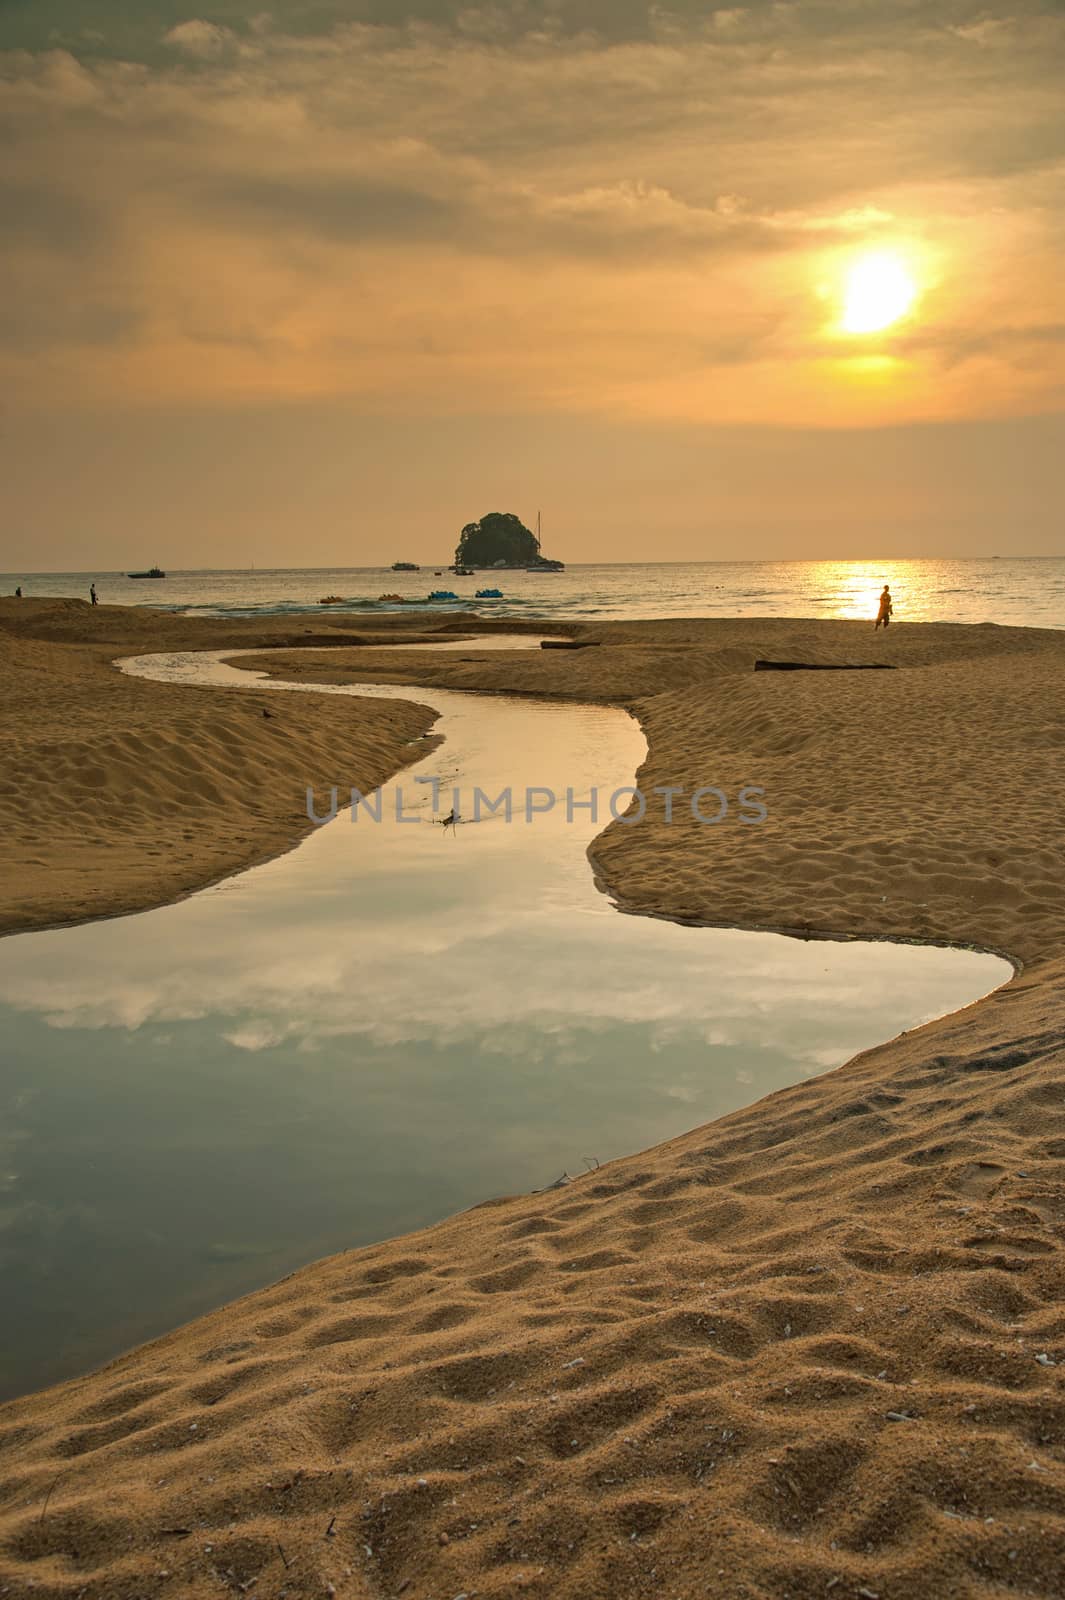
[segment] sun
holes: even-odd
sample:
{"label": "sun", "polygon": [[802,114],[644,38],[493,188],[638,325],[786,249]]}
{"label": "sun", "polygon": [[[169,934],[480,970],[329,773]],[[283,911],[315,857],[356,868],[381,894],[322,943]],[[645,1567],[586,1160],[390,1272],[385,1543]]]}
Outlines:
{"label": "sun", "polygon": [[864,255],[851,268],[846,279],[841,327],[845,333],[862,334],[878,332],[896,323],[910,311],[917,297],[917,287],[904,262],[897,256],[886,253]]}

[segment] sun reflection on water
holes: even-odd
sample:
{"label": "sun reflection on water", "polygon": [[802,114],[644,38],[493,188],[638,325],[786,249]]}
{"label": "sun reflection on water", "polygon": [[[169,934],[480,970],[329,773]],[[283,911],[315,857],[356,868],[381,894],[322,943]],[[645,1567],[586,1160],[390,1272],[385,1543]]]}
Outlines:
{"label": "sun reflection on water", "polygon": [[844,560],[814,563],[810,575],[810,594],[821,599],[818,615],[849,620],[876,619],[880,594],[885,584],[890,587],[895,609],[893,621],[905,617],[908,604],[917,615],[924,611],[925,585],[919,561],[888,559],[881,562]]}

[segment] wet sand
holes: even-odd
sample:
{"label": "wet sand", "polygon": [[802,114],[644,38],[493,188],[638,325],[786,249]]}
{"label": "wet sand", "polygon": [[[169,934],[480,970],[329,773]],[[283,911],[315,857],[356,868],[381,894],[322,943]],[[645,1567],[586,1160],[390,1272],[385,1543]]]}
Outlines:
{"label": "wet sand", "polygon": [[[331,1258],[111,1363],[102,1371],[0,1408],[0,1594],[125,1598],[249,1592],[258,1596],[1058,1596],[1065,1561],[1065,634],[1004,628],[900,625],[875,637],[870,626],[806,621],[617,624],[584,630],[597,649],[476,656],[386,658],[361,646],[348,662],[285,651],[271,669],[312,682],[357,675],[628,704],[639,716],[651,746],[640,785],[765,786],[769,821],[759,828],[614,824],[592,847],[603,887],[633,910],[723,923],[961,941],[1009,954],[1017,980],[967,1009],[659,1148],[611,1164],[553,1193],[492,1202],[414,1236]],[[197,853],[213,817],[239,814],[263,854],[295,842],[302,828],[281,783],[254,818],[242,799],[254,761],[293,783],[315,752],[362,783],[397,767],[427,714],[387,707],[397,722],[351,726],[351,702],[249,691],[247,723],[265,704],[288,726],[286,759],[246,724],[242,708],[215,696],[117,678],[107,659],[149,649],[149,624],[73,615],[6,634],[0,615],[22,796],[47,778],[51,743],[75,740],[71,772],[96,757],[106,781],[79,792],[86,862],[97,861],[101,910],[130,860],[141,874],[133,889],[150,896],[155,797],[135,841],[122,830],[121,795],[154,782],[180,818],[185,807],[172,749],[214,739],[218,802],[202,796],[202,824],[159,863],[156,899],[242,865]],[[88,913],[61,875],[72,840],[40,813],[28,837],[38,862],[4,861],[3,926]],[[287,631],[166,622],[157,649],[298,642]],[[754,657],[890,661],[901,670],[861,673],[753,673]],[[148,740],[119,782],[107,735]],[[83,729],[95,696],[110,695],[102,721]],[[82,681],[84,711],[62,723]]]}

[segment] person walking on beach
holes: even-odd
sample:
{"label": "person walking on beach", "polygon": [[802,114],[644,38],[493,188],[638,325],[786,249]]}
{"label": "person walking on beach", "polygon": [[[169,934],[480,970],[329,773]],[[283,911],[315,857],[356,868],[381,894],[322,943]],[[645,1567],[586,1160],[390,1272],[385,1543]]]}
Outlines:
{"label": "person walking on beach", "polygon": [[22,597],[22,590],[21,585],[16,587],[14,593],[15,597],[21,599]]}
{"label": "person walking on beach", "polygon": [[97,591],[96,590],[95,583],[92,583],[90,587],[90,595],[91,605],[95,607],[98,603]]}
{"label": "person walking on beach", "polygon": [[886,583],[879,599],[879,609],[873,631],[880,628],[881,624],[887,629],[893,609],[893,605],[889,587]]}

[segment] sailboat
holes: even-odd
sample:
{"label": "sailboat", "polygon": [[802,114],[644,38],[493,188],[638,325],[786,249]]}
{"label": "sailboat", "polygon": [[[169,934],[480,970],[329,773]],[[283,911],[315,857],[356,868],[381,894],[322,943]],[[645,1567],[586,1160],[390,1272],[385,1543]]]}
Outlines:
{"label": "sailboat", "polygon": [[563,562],[543,557],[541,553],[541,513],[538,509],[537,515],[536,538],[537,555],[534,561],[530,563],[527,570],[545,572],[561,572],[565,570]]}

